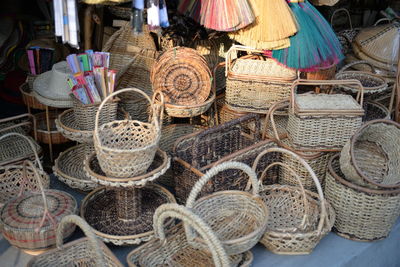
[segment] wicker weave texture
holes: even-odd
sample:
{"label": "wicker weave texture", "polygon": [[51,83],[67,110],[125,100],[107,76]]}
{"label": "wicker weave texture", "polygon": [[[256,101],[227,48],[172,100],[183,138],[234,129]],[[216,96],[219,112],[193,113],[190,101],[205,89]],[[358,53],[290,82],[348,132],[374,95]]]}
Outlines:
{"label": "wicker weave texture", "polygon": [[44,112],[38,113],[34,115],[36,119],[37,123],[37,140],[42,143],[49,144],[50,142],[53,144],[60,144],[65,143],[69,141],[62,133],[58,131],[55,124],[55,120],[58,116],[58,112],[56,111],[50,111],[48,112],[49,120],[49,125],[50,131],[48,131],[47,126],[47,121],[46,112]]}
{"label": "wicker weave texture", "polygon": [[46,106],[42,104],[36,99],[32,93],[33,83],[34,78],[28,80],[27,83],[22,84],[19,88],[22,96],[22,99],[24,103],[27,107],[41,110],[45,110],[46,108]]}
{"label": "wicker weave texture", "polygon": [[73,109],[69,109],[61,113],[55,121],[56,126],[59,132],[69,139],[80,143],[92,144],[93,142],[93,131],[85,131],[81,130],[75,118]]}
{"label": "wicker weave texture", "polygon": [[326,177],[325,192],[327,198],[337,212],[336,220],[334,226],[334,231],[340,235],[349,239],[361,241],[371,241],[383,239],[388,236],[392,227],[400,214],[400,192],[393,190],[373,190],[355,185],[348,181],[340,171],[338,155],[331,159]]}

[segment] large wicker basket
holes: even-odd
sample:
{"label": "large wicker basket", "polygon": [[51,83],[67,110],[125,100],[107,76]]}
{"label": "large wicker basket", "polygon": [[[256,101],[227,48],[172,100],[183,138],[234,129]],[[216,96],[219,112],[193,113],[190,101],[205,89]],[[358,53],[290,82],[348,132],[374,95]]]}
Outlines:
{"label": "large wicker basket", "polygon": [[271,105],[289,97],[291,84],[297,77],[296,72],[280,65],[272,59],[267,59],[263,60],[257,59],[251,59],[248,56],[234,60],[232,59],[237,56],[237,51],[258,52],[253,49],[247,47],[237,46],[234,46],[228,51],[227,56],[226,73],[227,77],[226,86],[226,104],[236,111],[265,113]]}
{"label": "large wicker basket", "polygon": [[[163,109],[161,108],[161,115],[157,114],[155,105],[145,93],[138,89],[132,88],[128,88],[113,93],[103,100],[96,115],[96,121],[94,133],[94,144],[98,160],[102,170],[110,177],[133,177],[146,171],[152,162],[156,152],[160,138],[161,128],[159,119],[162,119],[162,115]],[[140,94],[148,100],[152,107],[152,113],[150,117],[151,122],[147,123],[135,120],[127,120],[115,121],[99,126],[99,118],[103,107],[112,97],[125,92],[135,92]]]}
{"label": "large wicker basket", "polygon": [[340,162],[341,170],[348,180],[354,183],[365,187],[381,189],[400,188],[400,167],[399,163],[400,153],[400,146],[398,142],[400,139],[400,124],[389,120],[374,120],[366,123],[356,132],[346,144],[341,152]]}
{"label": "large wicker basket", "polygon": [[[287,131],[289,139],[296,149],[315,151],[340,151],[346,142],[361,125],[364,112],[362,107],[363,103],[363,88],[360,82],[356,80],[351,80],[339,81],[329,80],[325,81],[297,80],[292,84],[291,101]],[[357,96],[358,103],[350,95],[334,94],[296,94],[296,88],[300,85],[345,85],[356,86],[360,89]]]}
{"label": "large wicker basket", "polygon": [[[276,146],[275,143],[269,140],[261,141],[259,115],[255,114],[250,114],[235,120],[207,129],[203,131],[184,136],[177,140],[174,149],[175,158],[173,160],[173,166],[176,194],[178,201],[185,202],[194,185],[205,173],[208,170],[215,165],[227,161],[239,161],[247,164],[251,164],[259,153],[267,148]],[[217,191],[224,190],[242,190],[246,187],[248,179],[242,173],[235,170],[229,170],[219,174],[202,189],[200,195],[201,196]],[[274,160],[272,153],[269,157],[265,157],[262,164],[268,164]],[[250,131],[248,126],[251,122],[255,125],[254,132]],[[277,169],[275,173],[270,172],[277,177]],[[267,165],[263,165],[261,168]]]}
{"label": "large wicker basket", "polygon": [[[197,215],[198,215],[209,225],[221,242],[225,250],[228,255],[235,255],[249,250],[256,245],[266,229],[269,213],[259,194],[259,188],[256,174],[248,165],[238,162],[230,161],[232,162],[225,162],[212,168],[202,177],[195,184],[186,202],[186,207],[193,211]],[[248,181],[252,184],[253,193],[234,190],[229,190],[216,192],[199,199],[196,199],[205,184],[206,184],[219,173],[230,169],[240,170],[249,177]],[[190,236],[191,231],[187,226],[186,230]]]}
{"label": "large wicker basket", "polygon": [[[24,164],[27,164],[34,173],[34,176],[39,186],[41,193],[33,192],[26,192],[17,197],[10,200],[2,207],[0,214],[0,221],[3,236],[14,246],[24,249],[36,250],[50,247],[55,245],[55,230],[61,219],[67,215],[75,214],[77,210],[77,202],[71,195],[65,192],[56,190],[44,190],[39,174],[36,169],[30,161],[25,161]],[[64,238],[68,237],[74,231],[75,227],[71,227],[64,232]],[[24,180],[28,183],[30,181]]]}
{"label": "large wicker basket", "polygon": [[[289,166],[281,162],[275,162],[268,166],[263,172],[276,165],[282,168],[286,168],[297,178],[298,186],[278,185],[273,185],[265,186],[261,189],[260,194],[270,211],[270,218],[268,222],[267,230],[260,241],[266,248],[274,253],[279,254],[298,255],[311,253],[322,238],[330,232],[335,220],[335,212],[328,202],[325,200],[321,186],[315,174],[311,168],[303,159],[293,152],[280,148],[271,148],[259,154],[253,165],[253,170],[257,167],[260,159],[269,153],[274,152],[283,153],[295,158],[308,170],[316,186],[318,194],[312,192],[304,189],[300,180],[296,172]],[[260,177],[261,181],[265,176],[264,172]]]}
{"label": "large wicker basket", "polygon": [[[243,262],[243,255],[237,255],[228,257],[221,243],[207,224],[198,216],[186,208],[175,204],[164,204],[157,209],[154,218],[155,237],[145,244],[137,248],[128,254],[127,259],[129,267],[146,267],[166,265],[169,266],[211,266],[222,267],[241,266],[250,266],[249,262],[245,265]],[[203,241],[202,244],[195,244],[187,240],[185,232],[182,224],[173,227],[172,229],[164,230],[164,221],[170,217],[180,219],[186,224],[190,225],[201,237]]]}
{"label": "large wicker basket", "polygon": [[336,212],[336,219],[333,230],[340,236],[353,240],[362,241],[373,241],[383,239],[387,237],[400,214],[400,189],[390,190],[380,190],[363,187],[351,182],[340,172],[339,155],[335,155],[329,162],[326,177],[325,190],[326,198],[332,205]]}
{"label": "large wicker basket", "polygon": [[[58,226],[56,240],[57,244],[57,248],[35,257],[28,262],[27,267],[42,267],[65,266],[69,265],[74,266],[101,267],[124,267],[111,251],[102,241],[97,239],[89,225],[81,217],[74,215],[68,215],[63,218]],[[67,244],[63,244],[64,233],[66,228],[71,226],[71,224],[79,226],[86,236],[86,237],[76,240]]]}

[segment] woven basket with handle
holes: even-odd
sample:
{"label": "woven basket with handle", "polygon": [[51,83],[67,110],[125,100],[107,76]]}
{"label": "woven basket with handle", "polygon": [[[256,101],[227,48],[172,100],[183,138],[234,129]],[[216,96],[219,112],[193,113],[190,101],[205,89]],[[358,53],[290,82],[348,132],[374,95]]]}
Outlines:
{"label": "woven basket with handle", "polygon": [[[309,172],[316,186],[318,194],[312,192],[304,189],[297,173],[289,166],[281,162],[275,162],[265,168],[264,172],[276,165],[282,168],[287,168],[298,181],[298,186],[280,185],[271,185],[262,187],[260,194],[270,211],[270,217],[266,231],[260,241],[266,248],[272,252],[277,254],[298,255],[311,253],[323,237],[330,232],[335,220],[335,212],[329,203],[325,200],[321,186],[315,174],[311,168],[303,159],[293,152],[282,148],[271,148],[260,153],[254,162],[253,169],[257,167],[259,161],[265,155],[272,152],[277,152],[289,155],[297,159]],[[260,183],[265,178],[265,172],[260,177]]]}
{"label": "woven basket with handle", "polygon": [[256,59],[247,56],[240,58],[234,59],[239,51],[246,51],[250,53],[263,53],[248,47],[238,46],[232,46],[227,55],[226,73],[227,77],[226,86],[226,95],[225,100],[227,105],[236,110],[244,112],[255,112],[262,113],[266,112],[271,105],[290,96],[290,90],[291,84],[297,77],[296,71],[287,68],[268,58],[264,60]]}
{"label": "woven basket with handle", "polygon": [[[40,193],[36,192],[24,192],[21,189],[21,194],[17,197],[12,199],[5,203],[0,213],[0,221],[4,238],[8,240],[13,246],[24,249],[29,249],[34,250],[48,248],[56,244],[55,235],[55,231],[62,218],[68,215],[77,213],[77,202],[71,195],[65,192],[57,190],[44,190],[39,174],[33,164],[29,161],[24,161],[24,165],[26,164],[34,172],[34,176],[40,189]],[[64,238],[68,237],[74,231],[75,227],[71,227],[64,232]],[[29,183],[28,177],[25,178],[25,184]]]}
{"label": "woven basket with handle", "polygon": [[[127,259],[129,267],[146,267],[166,265],[169,266],[214,266],[218,267],[247,266],[251,264],[251,257],[245,257],[245,255],[237,255],[228,257],[221,243],[210,227],[197,215],[185,207],[174,204],[164,204],[157,209],[153,221],[155,232],[155,237],[145,244],[137,248],[128,254]],[[200,236],[202,240],[201,244],[188,241],[182,224],[173,227],[172,229],[164,230],[164,221],[169,217],[181,220],[195,230]]]}
{"label": "woven basket with handle", "polygon": [[[340,151],[346,142],[361,125],[364,112],[362,107],[363,103],[363,88],[361,84],[358,80],[344,80],[340,81],[334,80],[320,81],[304,80],[297,80],[292,85],[291,100],[288,124],[287,128],[289,139],[295,149],[315,151]],[[349,95],[337,94],[296,94],[296,88],[300,85],[347,85],[359,88],[357,98],[358,102]]]}
{"label": "woven basket with handle", "polygon": [[[133,177],[146,171],[152,162],[156,152],[160,138],[161,131],[160,120],[162,120],[162,115],[163,109],[161,108],[160,116],[157,113],[155,105],[145,93],[138,89],[133,88],[129,88],[115,92],[104,99],[99,108],[96,115],[96,121],[94,133],[94,145],[101,169],[109,176],[114,177]],[[152,108],[152,113],[150,117],[151,122],[143,122],[136,120],[123,120],[110,122],[99,126],[99,119],[103,106],[113,97],[124,92],[135,92],[140,94],[148,100]]]}
{"label": "woven basket with handle", "polygon": [[[58,226],[57,231],[56,242],[57,248],[35,257],[28,262],[27,267],[40,267],[67,266],[69,265],[74,266],[99,267],[121,267],[123,266],[106,245],[95,236],[90,226],[81,217],[74,215],[68,215],[63,218]],[[63,234],[66,228],[71,226],[71,224],[79,226],[84,233],[86,237],[64,244],[63,243],[64,238]]]}
{"label": "woven basket with handle", "polygon": [[349,11],[345,8],[339,8],[334,11],[331,16],[331,25],[333,28],[336,15],[340,12],[344,12],[346,15],[347,20],[349,24],[349,28],[347,28],[338,32],[337,31],[337,35],[338,39],[342,46],[342,50],[343,54],[347,54],[347,53],[351,52],[351,44],[356,36],[360,30],[360,28],[353,28],[351,17]]}

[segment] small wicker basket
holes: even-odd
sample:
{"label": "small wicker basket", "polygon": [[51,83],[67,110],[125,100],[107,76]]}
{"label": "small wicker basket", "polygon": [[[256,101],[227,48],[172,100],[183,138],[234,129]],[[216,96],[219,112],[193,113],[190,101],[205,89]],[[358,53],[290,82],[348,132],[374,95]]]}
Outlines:
{"label": "small wicker basket", "polygon": [[[69,266],[103,267],[124,267],[107,246],[101,241],[97,239],[89,225],[81,217],[74,215],[68,215],[63,218],[58,226],[57,231],[56,240],[57,248],[35,257],[28,262],[27,267],[38,267]],[[72,224],[79,226],[87,237],[76,240],[67,244],[63,244],[63,234],[66,228]]]}
{"label": "small wicker basket", "polygon": [[298,186],[278,185],[265,186],[261,189],[260,194],[270,211],[270,217],[266,231],[260,242],[269,250],[276,254],[299,255],[311,253],[322,238],[330,232],[335,220],[335,212],[328,202],[325,200],[321,186],[315,174],[311,168],[303,159],[293,152],[280,148],[271,148],[259,154],[253,165],[254,170],[257,166],[259,161],[263,156],[273,152],[283,153],[295,158],[308,170],[316,186],[318,194],[312,192],[304,189],[297,173],[289,166],[281,162],[274,162],[266,168],[260,178],[261,182],[269,168],[277,165],[282,168],[286,168],[297,178]]}

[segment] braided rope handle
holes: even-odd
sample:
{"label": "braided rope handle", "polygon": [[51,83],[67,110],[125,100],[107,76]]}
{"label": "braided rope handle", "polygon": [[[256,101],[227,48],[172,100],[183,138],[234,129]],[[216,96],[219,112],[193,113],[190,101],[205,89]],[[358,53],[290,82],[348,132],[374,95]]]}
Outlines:
{"label": "braided rope handle", "polygon": [[85,235],[88,239],[90,245],[97,257],[93,257],[96,263],[96,266],[106,267],[107,265],[103,254],[99,242],[101,242],[95,235],[92,229],[88,223],[82,218],[76,215],[66,215],[61,221],[58,226],[56,236],[56,244],[58,249],[61,250],[63,249],[63,238],[64,228],[69,224],[74,224],[80,227]]}
{"label": "braided rope handle", "polygon": [[351,18],[349,11],[345,8],[340,8],[338,9],[337,9],[332,13],[331,18],[330,24],[333,28],[333,20],[336,14],[340,12],[344,12],[347,16],[348,21],[350,26],[350,30],[354,30],[353,29]]}
{"label": "braided rope handle", "polygon": [[293,157],[294,158],[300,162],[310,175],[316,187],[319,197],[321,209],[320,218],[317,229],[318,233],[322,233],[322,229],[327,217],[326,205],[325,202],[326,202],[321,185],[315,173],[310,166],[305,160],[295,153],[289,150],[282,148],[277,148],[279,147],[275,148],[270,148],[260,153],[255,160],[252,167],[254,171],[255,170],[261,158],[268,153],[277,152],[286,154]]}
{"label": "braided rope handle", "polygon": [[182,220],[186,224],[195,229],[204,240],[208,246],[213,258],[216,267],[229,267],[230,263],[229,259],[221,243],[212,230],[199,216],[195,214],[189,209],[183,206],[173,203],[168,204],[164,204],[158,207],[155,212],[153,219],[153,227],[156,237],[160,239],[160,241],[163,245],[167,246],[165,232],[164,227],[164,223],[167,218],[176,218]]}
{"label": "braided rope handle", "polygon": [[358,60],[360,61],[355,61],[348,64],[342,67],[338,72],[338,74],[343,72],[350,68],[351,67],[355,65],[362,64],[367,65],[371,68],[372,72],[371,70],[372,73],[376,73],[375,67],[368,61],[364,60]]}
{"label": "braided rope handle", "polygon": [[36,163],[41,171],[43,171],[43,168],[36,150],[36,148],[33,142],[26,136],[19,133],[18,133],[12,132],[14,133],[8,133],[1,136],[0,135],[0,140],[4,139],[10,136],[17,136],[22,138],[26,140],[29,144],[34,154]]}

